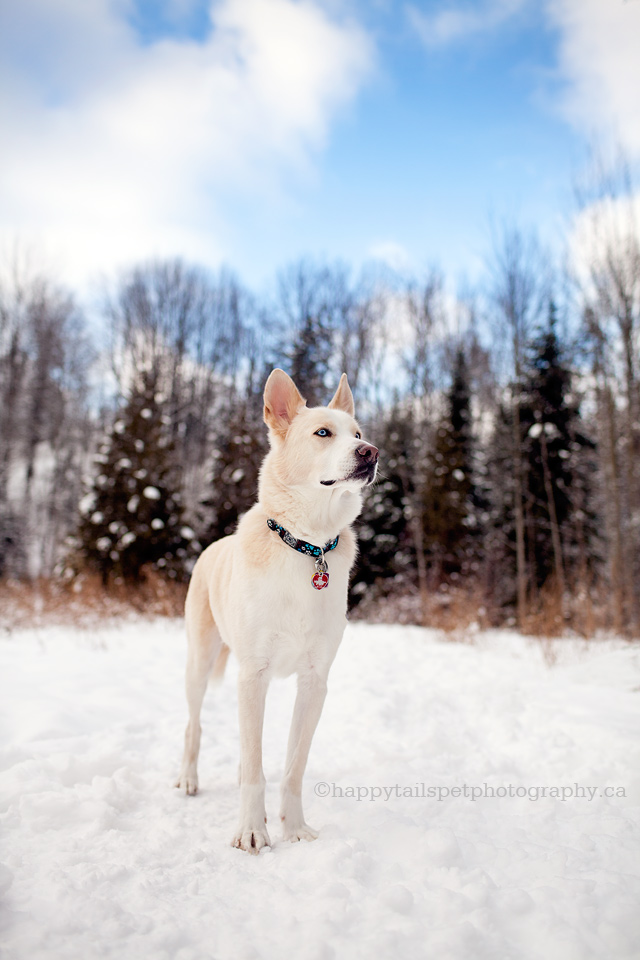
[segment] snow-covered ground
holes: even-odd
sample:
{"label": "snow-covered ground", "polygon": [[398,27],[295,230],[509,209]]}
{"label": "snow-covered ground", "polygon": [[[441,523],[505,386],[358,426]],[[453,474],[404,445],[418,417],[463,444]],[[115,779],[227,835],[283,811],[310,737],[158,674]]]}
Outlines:
{"label": "snow-covered ground", "polygon": [[239,958],[436,958],[440,960],[633,960],[640,956],[640,648],[617,642],[540,644],[508,633],[477,634],[473,644],[452,643],[420,628],[352,625],[334,665],[325,711],[313,746],[305,786],[307,820],[321,832],[315,843],[278,843],[277,801],[295,682],[279,681],[270,690],[265,731],[265,768],[272,849],[254,858],[230,847],[236,814],[238,742],[233,664],[221,688],[209,692],[204,709],[199,796],[187,799],[171,786],[179,765],[186,714],[182,689],[184,641],[179,621],[129,622],[93,631],[53,628],[7,633],[0,641],[2,741],[0,755],[0,953],[12,960],[117,958],[191,960]]}

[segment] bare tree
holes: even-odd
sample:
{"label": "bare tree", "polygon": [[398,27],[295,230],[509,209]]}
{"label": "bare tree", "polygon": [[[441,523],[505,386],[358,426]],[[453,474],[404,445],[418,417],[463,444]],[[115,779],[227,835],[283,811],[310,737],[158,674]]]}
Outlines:
{"label": "bare tree", "polygon": [[524,351],[534,325],[540,318],[547,298],[548,288],[545,279],[546,270],[537,240],[533,234],[526,234],[515,226],[504,226],[494,238],[493,253],[489,266],[490,281],[489,302],[497,322],[494,327],[496,342],[505,337],[509,346],[511,393],[512,453],[514,488],[514,513],[516,537],[517,607],[518,625],[522,628],[526,619],[528,581],[525,536],[525,495],[523,446],[520,413]]}
{"label": "bare tree", "polygon": [[577,190],[579,213],[577,228],[578,253],[574,267],[574,277],[582,304],[584,325],[591,351],[593,373],[596,379],[604,475],[607,479],[610,568],[614,602],[614,620],[618,629],[623,625],[635,632],[640,628],[640,538],[639,534],[640,504],[640,360],[640,224],[637,217],[637,197],[627,162],[623,157],[608,166],[597,156],[587,185]]}
{"label": "bare tree", "polygon": [[406,374],[408,389],[406,401],[409,407],[409,422],[412,426],[411,455],[412,483],[408,476],[404,478],[407,490],[413,490],[407,506],[408,522],[414,547],[423,615],[426,619],[429,588],[439,576],[439,569],[432,570],[430,579],[425,550],[424,525],[426,477],[429,454],[433,447],[436,397],[435,388],[438,377],[438,365],[439,351],[446,337],[447,323],[443,298],[443,278],[437,270],[432,270],[421,285],[410,282],[405,289],[402,305],[406,327],[406,336],[401,347],[401,364]]}
{"label": "bare tree", "polygon": [[257,317],[253,300],[229,271],[221,270],[217,277],[177,260],[149,262],[123,273],[105,297],[104,312],[111,326],[111,361],[121,397],[126,395],[135,372],[153,369],[172,427],[172,439],[188,486],[193,487],[195,474],[200,475],[212,440],[215,408],[223,385],[226,392],[235,389],[237,379],[248,375],[247,355],[256,354],[257,340],[252,325]]}
{"label": "bare tree", "polygon": [[75,504],[80,495],[80,480],[86,447],[88,376],[92,355],[84,330],[84,320],[71,295],[17,256],[10,264],[0,284],[0,431],[0,525],[8,525],[12,531],[9,541],[19,540],[27,546],[18,573],[25,573],[27,563],[31,572],[48,574],[52,571],[61,540],[72,524]]}

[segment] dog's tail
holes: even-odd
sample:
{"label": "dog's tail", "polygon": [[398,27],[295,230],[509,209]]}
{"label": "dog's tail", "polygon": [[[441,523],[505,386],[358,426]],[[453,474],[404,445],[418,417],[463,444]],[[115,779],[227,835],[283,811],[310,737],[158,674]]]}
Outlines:
{"label": "dog's tail", "polygon": [[209,681],[212,685],[218,685],[223,679],[230,651],[230,649],[227,645],[223,643],[220,649],[210,676]]}

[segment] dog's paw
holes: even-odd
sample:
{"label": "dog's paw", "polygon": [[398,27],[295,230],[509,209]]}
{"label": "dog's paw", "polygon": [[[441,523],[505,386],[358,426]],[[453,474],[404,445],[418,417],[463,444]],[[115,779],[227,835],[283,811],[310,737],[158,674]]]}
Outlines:
{"label": "dog's paw", "polygon": [[186,795],[195,796],[198,791],[198,778],[196,773],[184,773],[183,771],[175,782],[175,787],[179,789],[184,789]]}
{"label": "dog's paw", "polygon": [[296,842],[303,839],[309,841],[315,840],[318,836],[318,832],[308,825],[305,820],[300,796],[285,788],[282,792],[282,799],[280,811],[280,817],[282,824],[284,841]]}
{"label": "dog's paw", "polygon": [[304,822],[292,825],[287,822],[286,818],[282,818],[283,828],[283,841],[297,842],[301,840],[311,841],[317,839],[319,833]]}
{"label": "dog's paw", "polygon": [[241,849],[253,855],[257,855],[263,847],[271,847],[271,842],[265,826],[255,828],[240,826],[232,841],[232,846],[236,848]]}

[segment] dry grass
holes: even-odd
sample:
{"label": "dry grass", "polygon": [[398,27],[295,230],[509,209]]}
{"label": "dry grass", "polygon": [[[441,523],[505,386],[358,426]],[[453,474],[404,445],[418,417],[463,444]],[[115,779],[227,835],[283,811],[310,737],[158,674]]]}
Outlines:
{"label": "dry grass", "polygon": [[[466,638],[472,634],[473,630],[504,627],[517,628],[516,612],[514,608],[501,608],[493,606],[479,584],[468,583],[464,585],[442,585],[423,596],[417,588],[404,584],[393,593],[372,588],[350,614],[351,619],[382,623],[414,624],[441,630],[453,639]],[[521,629],[523,633],[543,639],[574,635],[587,639],[600,635],[610,635],[613,630],[612,614],[609,594],[604,588],[586,587],[576,583],[567,597],[561,597],[555,586],[550,584],[529,600],[529,608]]]}
{"label": "dry grass", "polygon": [[69,581],[40,579],[28,582],[0,581],[0,626],[6,629],[54,624],[96,625],[112,619],[162,616],[171,617],[183,615],[186,585],[165,580],[155,571],[149,569],[143,582],[136,585],[114,583],[105,588],[99,576],[84,573]]}
{"label": "dry grass", "polygon": [[[73,624],[89,627],[117,619],[183,616],[187,585],[170,581],[149,569],[144,581],[137,586],[116,582],[105,588],[97,575],[83,574],[69,581],[41,579],[29,582],[0,581],[0,630],[56,624]],[[441,630],[452,639],[468,639],[476,630],[497,627],[516,627],[515,610],[492,608],[479,584],[444,585],[422,596],[419,591],[405,583],[383,591],[372,587],[350,614],[351,619],[379,623],[415,624]],[[551,585],[542,591],[531,603],[522,632],[542,639],[571,634],[587,638],[612,632],[609,597],[605,590],[574,588],[569,598],[562,599]]]}
{"label": "dry grass", "polygon": [[441,630],[453,638],[464,634],[472,626],[484,629],[496,625],[493,616],[479,587],[442,586],[436,590],[422,595],[418,589],[405,588],[393,593],[381,595],[373,591],[360,602],[350,615],[352,619],[381,623],[415,624]]}
{"label": "dry grass", "polygon": [[534,636],[551,638],[561,636],[568,632],[587,639],[600,634],[610,633],[613,629],[613,614],[610,602],[610,593],[606,588],[576,583],[563,598],[554,583],[550,582],[543,587],[537,597],[530,599],[528,614],[524,626],[524,632]]}

